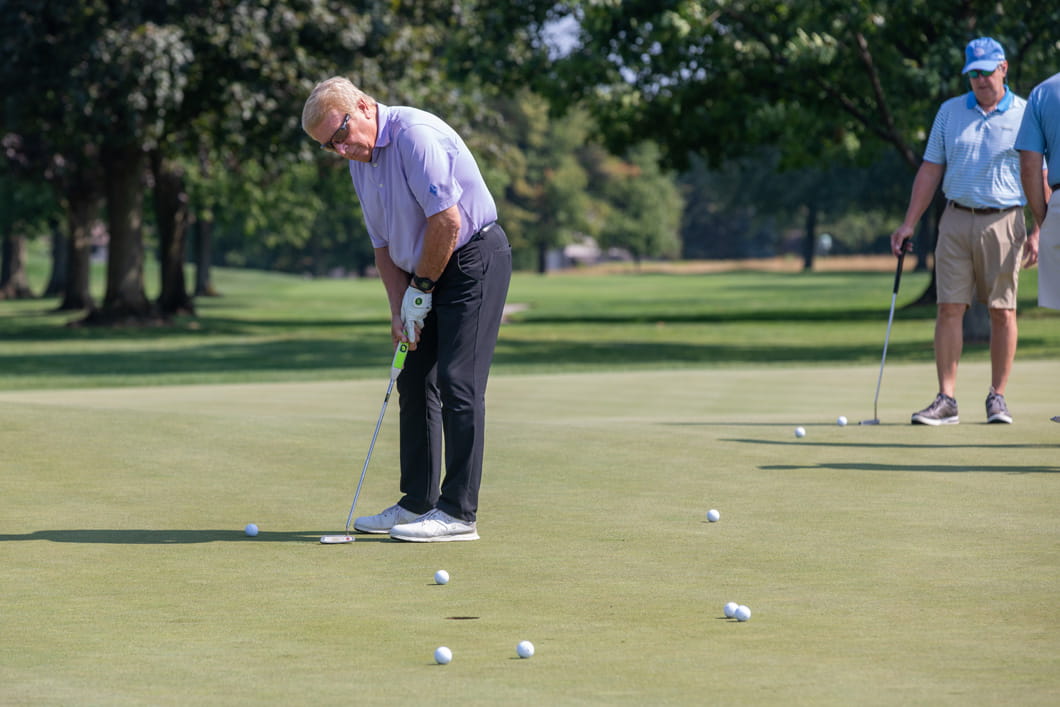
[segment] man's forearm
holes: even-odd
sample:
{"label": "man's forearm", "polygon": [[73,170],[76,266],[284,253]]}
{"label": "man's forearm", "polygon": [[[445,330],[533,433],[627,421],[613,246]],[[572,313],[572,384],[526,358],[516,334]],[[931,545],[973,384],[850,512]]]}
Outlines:
{"label": "man's forearm", "polygon": [[376,248],[375,253],[375,261],[377,270],[385,288],[392,316],[400,315],[402,299],[409,284],[410,274],[396,265],[390,257],[388,248]]}
{"label": "man's forearm", "polygon": [[1043,157],[1042,153],[1026,150],[1020,152],[1020,173],[1024,193],[1037,225],[1041,226],[1045,219],[1047,207],[1045,192],[1046,188],[1042,167]]}
{"label": "man's forearm", "polygon": [[422,253],[414,274],[434,280],[438,280],[445,269],[457,243],[461,222],[458,208],[453,206],[428,218]]}

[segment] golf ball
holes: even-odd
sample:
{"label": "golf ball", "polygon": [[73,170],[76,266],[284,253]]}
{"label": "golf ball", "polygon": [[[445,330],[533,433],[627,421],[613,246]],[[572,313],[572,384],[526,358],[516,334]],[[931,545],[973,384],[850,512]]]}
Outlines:
{"label": "golf ball", "polygon": [[450,578],[449,573],[445,570],[439,570],[435,573],[434,578],[436,584],[440,585],[444,585],[448,583]]}
{"label": "golf ball", "polygon": [[795,428],[795,435],[797,438],[801,438],[805,436],[806,432],[804,428],[800,426]]}
{"label": "golf ball", "polygon": [[846,417],[841,415],[837,419],[837,425],[842,426],[846,426],[848,422]]}
{"label": "golf ball", "polygon": [[254,537],[258,535],[259,531],[257,524],[251,523],[246,525],[244,531],[246,536]]}
{"label": "golf ball", "polygon": [[729,602],[724,605],[723,610],[725,617],[730,618],[734,618],[737,610],[740,606],[735,602]]}
{"label": "golf ball", "polygon": [[452,652],[448,647],[442,646],[436,649],[434,653],[434,658],[437,664],[446,665],[450,663],[452,659]]}
{"label": "golf ball", "polygon": [[751,616],[751,611],[748,607],[744,605],[739,605],[736,609],[734,613],[734,617],[740,622],[744,622],[749,620]]}
{"label": "golf ball", "polygon": [[516,651],[519,657],[524,659],[532,657],[535,651],[534,646],[530,641],[524,640],[517,643]]}
{"label": "golf ball", "polygon": [[720,518],[720,512],[714,509],[712,509],[707,512],[707,520],[710,522],[717,522]]}

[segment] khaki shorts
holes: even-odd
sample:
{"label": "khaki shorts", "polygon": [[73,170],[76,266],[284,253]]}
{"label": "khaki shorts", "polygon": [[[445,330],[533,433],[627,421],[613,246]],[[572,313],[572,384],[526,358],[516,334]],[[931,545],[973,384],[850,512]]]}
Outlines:
{"label": "khaki shorts", "polygon": [[1016,208],[1005,212],[990,214],[977,213],[955,208],[952,203],[947,206],[940,222],[938,241],[935,252],[935,260],[937,299],[938,303],[961,303],[971,306],[973,298],[993,309],[1016,309],[1019,273],[1026,234],[1023,208]]}

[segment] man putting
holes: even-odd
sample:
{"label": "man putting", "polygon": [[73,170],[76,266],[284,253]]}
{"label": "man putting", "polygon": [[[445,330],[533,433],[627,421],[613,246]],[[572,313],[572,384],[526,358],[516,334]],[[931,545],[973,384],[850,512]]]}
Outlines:
{"label": "man putting", "polygon": [[[324,148],[348,160],[350,172],[375,252],[375,261],[390,304],[393,343],[409,342],[410,349],[397,382],[400,412],[400,501],[376,515],[357,518],[353,528],[364,533],[387,534],[397,540],[423,542],[478,540],[477,515],[485,435],[485,391],[512,270],[511,247],[497,222],[497,209],[473,156],[459,135],[439,117],[412,107],[383,105],[340,76],[318,83],[303,106],[302,128]],[[445,479],[441,479],[443,436],[445,453]]]}

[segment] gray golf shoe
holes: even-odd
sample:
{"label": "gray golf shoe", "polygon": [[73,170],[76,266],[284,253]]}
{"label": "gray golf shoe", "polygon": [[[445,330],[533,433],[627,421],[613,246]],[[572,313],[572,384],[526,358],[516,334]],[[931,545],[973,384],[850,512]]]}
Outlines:
{"label": "gray golf shoe", "polygon": [[991,390],[986,399],[985,403],[987,419],[987,423],[1001,423],[1010,424],[1014,421],[1009,412],[1003,395],[998,394]]}
{"label": "gray golf shoe", "polygon": [[413,521],[420,515],[395,504],[376,515],[359,517],[354,521],[354,528],[359,532],[371,534],[387,534],[394,526]]}
{"label": "gray golf shoe", "polygon": [[939,392],[936,398],[927,408],[913,414],[911,420],[912,424],[921,424],[934,426],[954,424],[959,424],[957,400]]}

